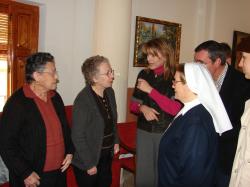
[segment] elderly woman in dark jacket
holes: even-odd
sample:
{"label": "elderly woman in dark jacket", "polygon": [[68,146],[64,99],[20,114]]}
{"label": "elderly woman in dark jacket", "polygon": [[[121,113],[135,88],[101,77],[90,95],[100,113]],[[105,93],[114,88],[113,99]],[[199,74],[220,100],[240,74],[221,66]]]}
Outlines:
{"label": "elderly woman in dark jacket", "polygon": [[30,56],[27,60],[25,67],[26,84],[11,96],[4,107],[0,123],[0,151],[2,158],[9,170],[10,180],[11,187],[32,187],[36,186],[43,187],[66,187],[66,178],[65,171],[71,163],[73,150],[73,146],[70,138],[70,134],[64,109],[64,104],[59,94],[55,91],[58,80],[54,59],[52,55],[48,53],[37,53]]}
{"label": "elderly woman in dark jacket", "polygon": [[111,88],[114,77],[114,72],[111,67],[107,58],[100,56],[94,56],[85,60],[82,66],[82,71],[86,81],[86,85],[78,95],[74,102],[73,113],[72,139],[76,149],[73,160],[72,162],[77,182],[79,186],[90,187],[109,187],[112,181],[111,166],[113,154],[116,154],[119,150],[118,139],[116,131],[117,116],[115,96],[112,88]]}

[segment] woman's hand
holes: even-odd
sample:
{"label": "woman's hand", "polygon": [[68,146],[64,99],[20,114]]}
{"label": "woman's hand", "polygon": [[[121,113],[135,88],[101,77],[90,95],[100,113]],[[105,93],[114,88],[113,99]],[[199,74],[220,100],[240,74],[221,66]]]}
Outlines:
{"label": "woman's hand", "polygon": [[119,148],[119,144],[114,144],[114,154],[117,154],[118,153],[120,149]]}
{"label": "woman's hand", "polygon": [[145,105],[141,105],[140,108],[140,110],[143,114],[147,121],[151,121],[154,120],[158,121],[158,119],[157,115],[159,115],[159,112],[158,112],[154,109]]}
{"label": "woman's hand", "polygon": [[25,187],[36,187],[40,185],[40,178],[36,172],[32,172],[28,177],[24,179],[24,181]]}
{"label": "woman's hand", "polygon": [[73,155],[71,154],[67,154],[64,160],[63,161],[61,169],[61,172],[63,172],[68,168],[71,163]]}
{"label": "woman's hand", "polygon": [[142,79],[138,79],[137,86],[138,89],[149,94],[152,90],[153,89],[146,80]]}
{"label": "woman's hand", "polygon": [[90,175],[95,175],[97,172],[97,168],[95,166],[91,168],[92,169],[87,170],[87,173]]}

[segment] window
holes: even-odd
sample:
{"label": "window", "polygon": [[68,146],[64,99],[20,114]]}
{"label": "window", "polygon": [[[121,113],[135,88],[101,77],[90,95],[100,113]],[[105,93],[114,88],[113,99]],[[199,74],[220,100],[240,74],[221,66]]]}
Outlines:
{"label": "window", "polygon": [[8,94],[7,90],[8,74],[8,64],[7,60],[8,48],[8,27],[9,23],[8,21],[9,19],[8,14],[4,13],[0,13],[0,86],[1,84],[0,93],[0,111],[2,111],[2,109],[7,99],[7,94]]}
{"label": "window", "polygon": [[25,82],[25,75],[24,77],[26,59],[31,53],[37,52],[38,44],[38,39],[39,11],[39,7],[31,5],[25,4],[10,0],[1,0],[0,3],[0,86],[0,113],[2,110],[3,106],[8,98],[13,92],[22,87]]}

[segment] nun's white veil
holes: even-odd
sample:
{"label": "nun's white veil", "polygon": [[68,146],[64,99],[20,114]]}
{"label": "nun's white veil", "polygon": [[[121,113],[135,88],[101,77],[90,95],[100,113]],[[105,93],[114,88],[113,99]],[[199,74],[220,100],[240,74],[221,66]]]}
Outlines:
{"label": "nun's white veil", "polygon": [[225,109],[224,105],[216,88],[213,80],[210,73],[204,65],[197,63],[192,62],[190,63],[186,63],[184,67],[186,81],[189,88],[195,93],[196,93],[201,103],[209,112],[213,119],[214,126],[217,133],[222,133],[231,129],[232,129],[232,126],[229,118]]}

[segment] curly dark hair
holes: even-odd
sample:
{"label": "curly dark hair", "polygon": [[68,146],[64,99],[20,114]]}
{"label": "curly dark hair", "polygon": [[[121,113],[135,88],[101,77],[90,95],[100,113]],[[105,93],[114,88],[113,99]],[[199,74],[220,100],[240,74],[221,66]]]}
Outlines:
{"label": "curly dark hair", "polygon": [[42,72],[44,70],[45,66],[48,62],[50,62],[54,63],[54,57],[49,53],[42,52],[38,52],[31,55],[26,59],[25,72],[25,78],[27,83],[30,83],[34,81],[33,74],[35,72]]}

